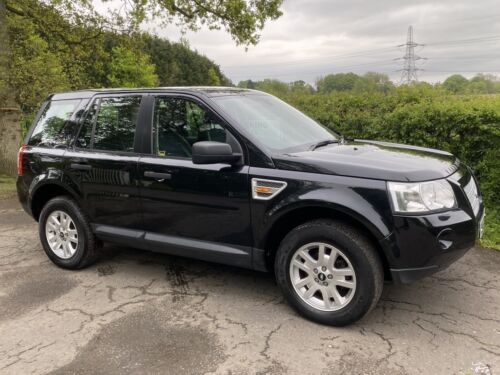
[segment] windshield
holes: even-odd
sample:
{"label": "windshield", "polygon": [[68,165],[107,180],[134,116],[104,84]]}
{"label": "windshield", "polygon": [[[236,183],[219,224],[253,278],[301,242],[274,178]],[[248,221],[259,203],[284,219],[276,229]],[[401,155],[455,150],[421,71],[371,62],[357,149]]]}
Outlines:
{"label": "windshield", "polygon": [[270,95],[252,95],[223,96],[213,98],[223,109],[227,113],[241,125],[251,138],[273,151],[285,152],[307,149],[321,141],[337,139],[335,134],[294,108],[282,101]]}

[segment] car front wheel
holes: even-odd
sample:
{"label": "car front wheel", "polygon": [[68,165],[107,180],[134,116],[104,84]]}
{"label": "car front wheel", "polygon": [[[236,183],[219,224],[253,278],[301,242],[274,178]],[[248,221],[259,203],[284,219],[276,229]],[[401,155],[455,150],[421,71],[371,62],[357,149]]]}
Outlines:
{"label": "car front wheel", "polygon": [[319,220],[306,223],[292,230],[283,240],[278,250],[275,263],[275,272],[278,285],[288,301],[299,313],[312,320],[324,324],[339,326],[350,324],[362,318],[376,305],[383,288],[383,267],[374,247],[358,230],[340,222],[325,220]]}

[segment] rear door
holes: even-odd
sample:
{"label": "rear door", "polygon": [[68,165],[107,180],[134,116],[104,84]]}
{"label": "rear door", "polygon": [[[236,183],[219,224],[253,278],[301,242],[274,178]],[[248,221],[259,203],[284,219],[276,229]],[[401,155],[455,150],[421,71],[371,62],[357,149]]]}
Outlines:
{"label": "rear door", "polygon": [[171,247],[179,249],[178,254],[244,266],[250,266],[252,240],[250,220],[250,191],[248,177],[248,165],[233,166],[225,164],[195,165],[191,160],[191,145],[198,141],[208,140],[229,143],[233,148],[233,152],[244,152],[242,145],[228,129],[224,122],[213,113],[202,103],[192,98],[159,95],[151,97],[152,137],[151,154],[140,158],[139,166],[144,224],[147,239],[156,250]]}
{"label": "rear door", "polygon": [[140,107],[143,95],[131,94],[126,95],[102,95],[94,98],[86,114],[78,136],[73,147],[69,149],[65,155],[67,162],[67,174],[74,183],[79,186],[83,197],[83,203],[92,223],[100,227],[96,229],[99,233],[102,229],[113,232],[117,228],[139,229],[142,225],[138,185],[138,171],[137,166],[139,157],[136,151],[137,135],[137,128],[140,122]]}

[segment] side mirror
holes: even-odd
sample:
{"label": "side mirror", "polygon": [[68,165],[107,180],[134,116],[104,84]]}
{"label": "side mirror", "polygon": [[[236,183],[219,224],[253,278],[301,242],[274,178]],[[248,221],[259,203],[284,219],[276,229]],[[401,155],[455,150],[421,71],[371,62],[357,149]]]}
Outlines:
{"label": "side mirror", "polygon": [[233,164],[237,163],[241,161],[242,155],[238,153],[233,154],[232,149],[230,145],[226,143],[210,141],[200,141],[202,142],[197,142],[192,145],[192,159],[194,164],[211,164],[222,163]]}

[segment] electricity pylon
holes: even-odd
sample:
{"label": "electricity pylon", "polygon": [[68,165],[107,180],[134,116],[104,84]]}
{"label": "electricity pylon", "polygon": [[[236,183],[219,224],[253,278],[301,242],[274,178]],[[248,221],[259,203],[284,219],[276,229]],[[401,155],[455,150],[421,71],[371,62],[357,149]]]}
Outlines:
{"label": "electricity pylon", "polygon": [[407,34],[407,42],[397,47],[405,47],[406,51],[404,56],[395,60],[403,60],[403,68],[397,71],[402,71],[400,83],[403,84],[408,84],[414,82],[418,82],[417,72],[423,70],[416,67],[416,60],[424,60],[426,59],[415,54],[415,47],[424,46],[413,41],[413,27],[409,26]]}

